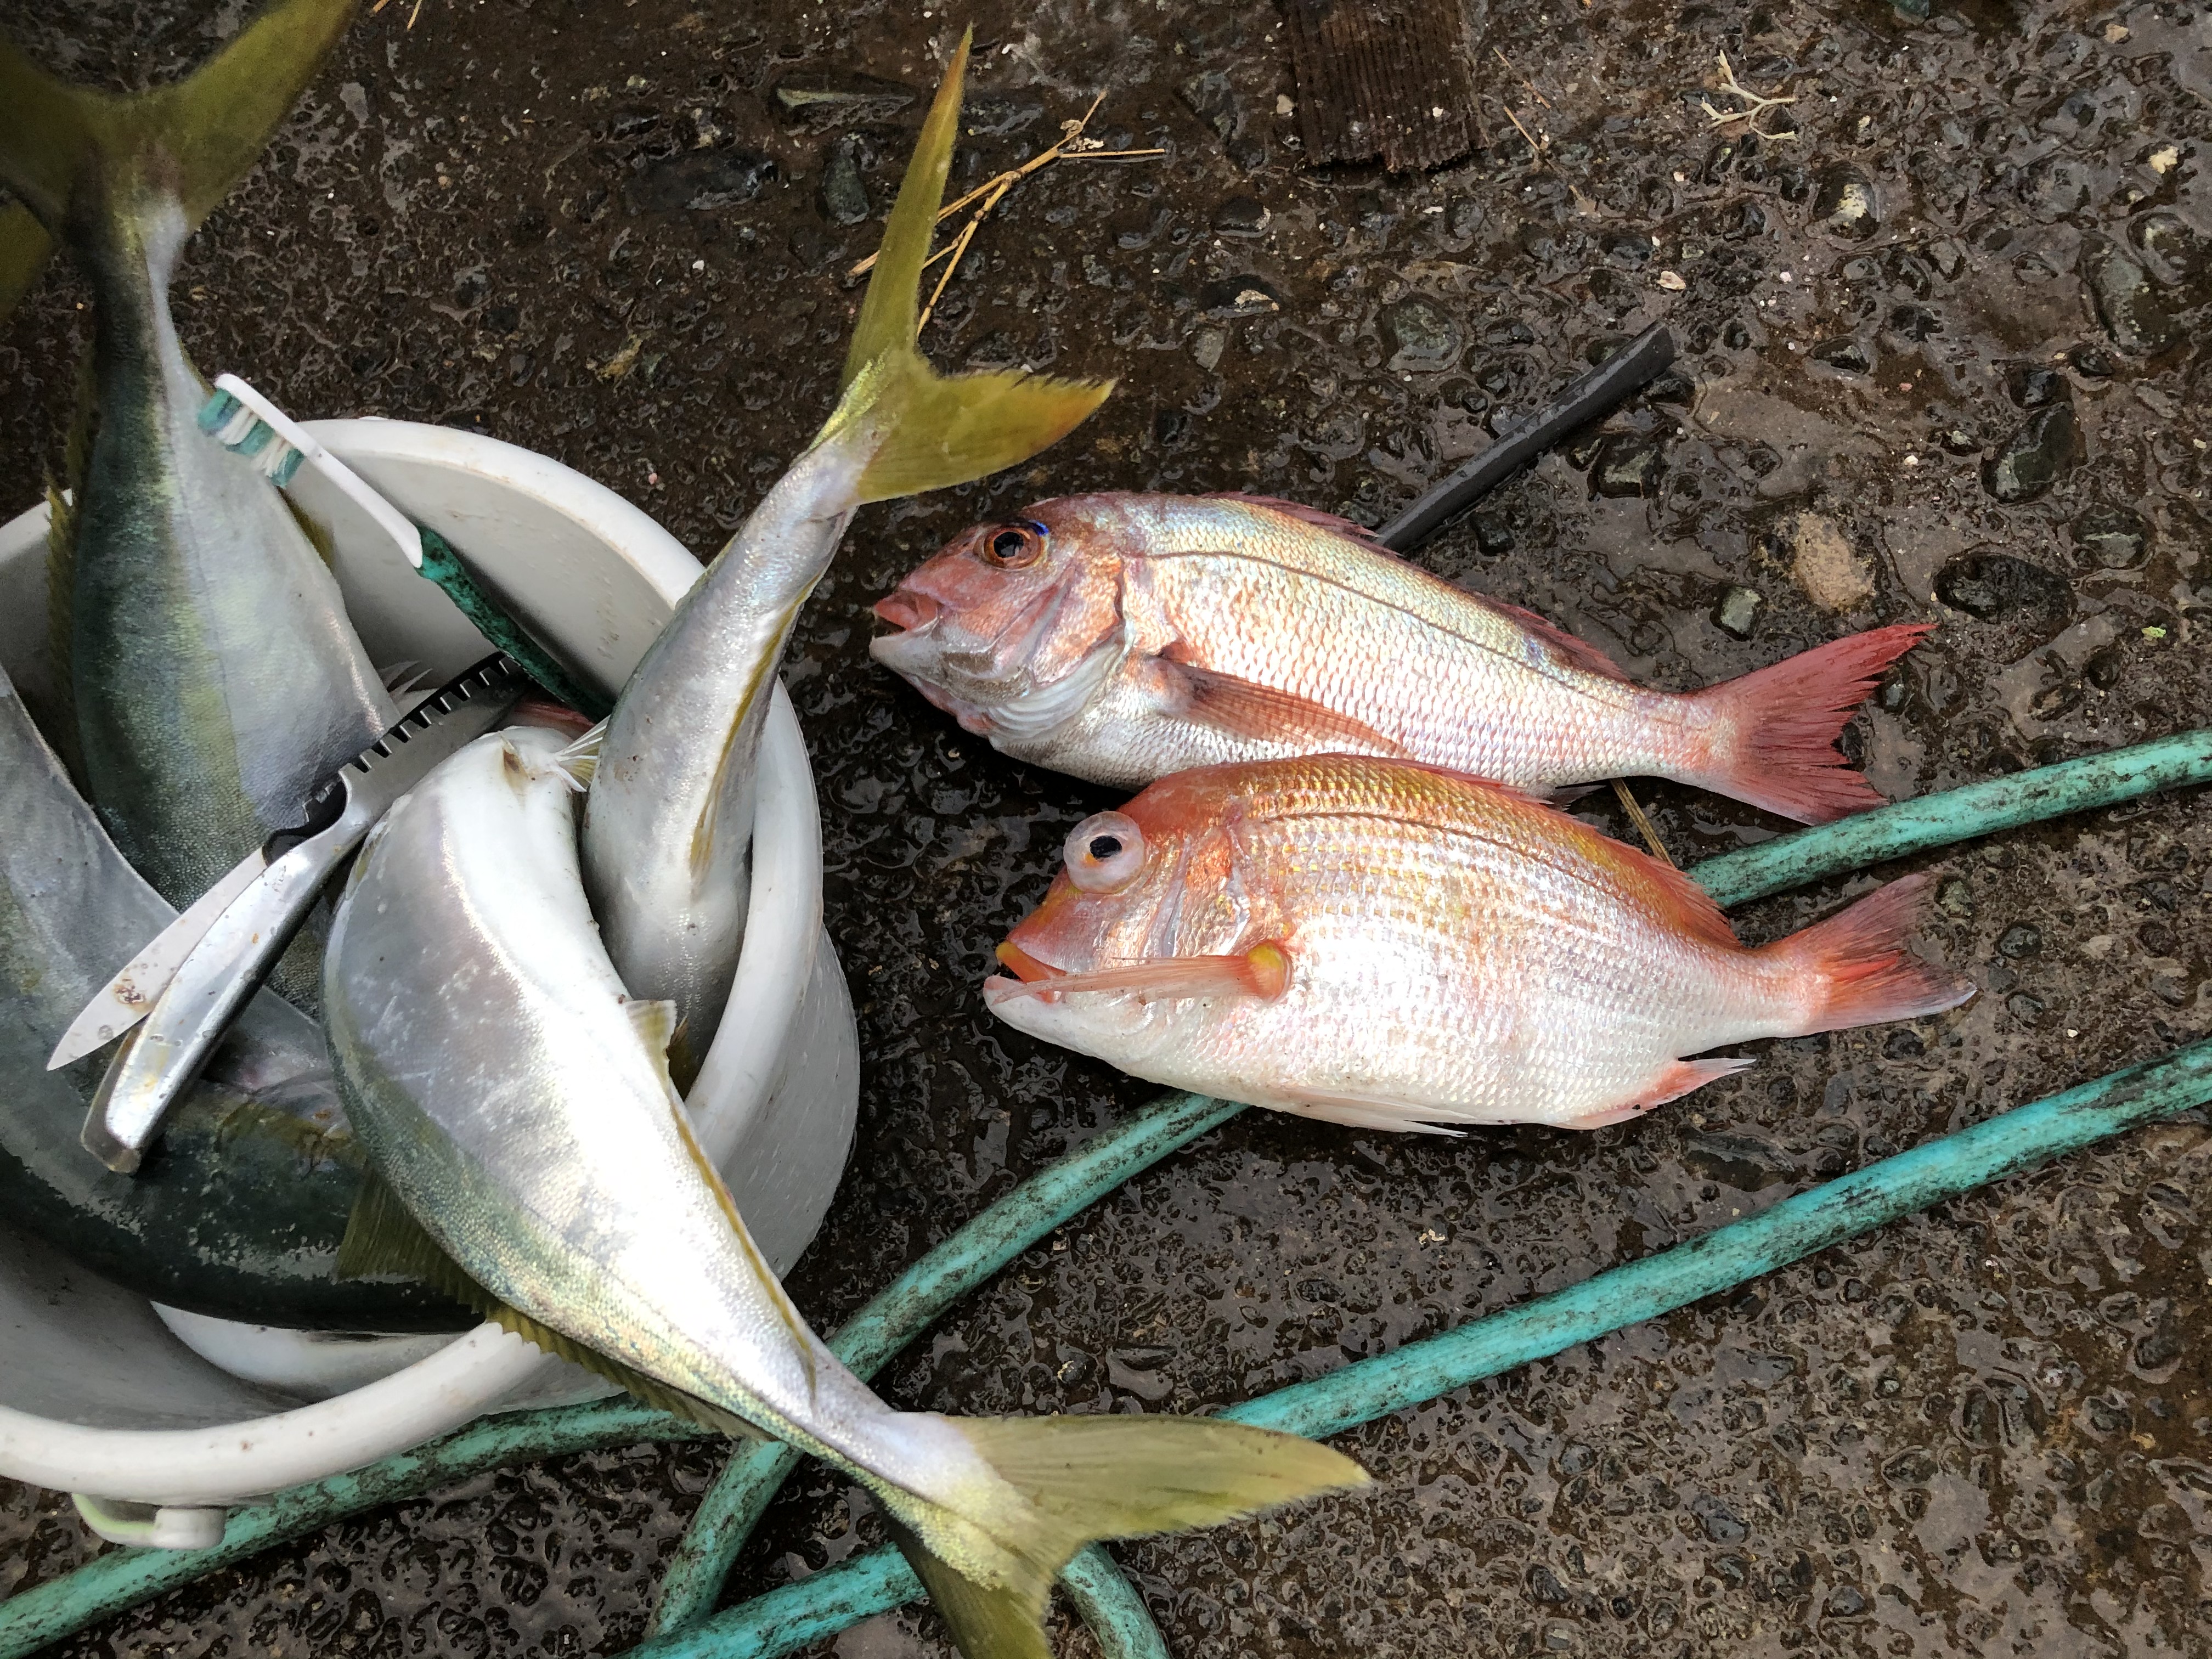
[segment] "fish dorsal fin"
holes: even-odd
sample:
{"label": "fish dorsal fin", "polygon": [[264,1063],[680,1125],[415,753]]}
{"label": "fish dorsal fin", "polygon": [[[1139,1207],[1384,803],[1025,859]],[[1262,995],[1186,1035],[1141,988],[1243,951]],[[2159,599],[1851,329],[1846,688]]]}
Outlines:
{"label": "fish dorsal fin", "polygon": [[1528,631],[1576,666],[1613,681],[1634,684],[1628,675],[1599,648],[1582,640],[1533,611],[1484,595],[1469,594],[1472,599]]}
{"label": "fish dorsal fin", "polygon": [[664,1384],[546,1326],[492,1295],[457,1263],[415,1218],[389,1184],[373,1171],[365,1176],[338,1253],[336,1274],[341,1280],[393,1275],[420,1279],[493,1322],[544,1351],[596,1373],[653,1407],[714,1431],[734,1437],[759,1438],[759,1431],[736,1416],[684,1392]]}
{"label": "fish dorsal fin", "polygon": [[1615,872],[1632,894],[1700,943],[1734,952],[1743,949],[1729,922],[1711,895],[1678,869],[1638,848],[1612,839],[1592,826],[1582,824],[1597,853],[1615,861]]}
{"label": "fish dorsal fin", "polygon": [[0,139],[0,177],[51,232],[64,222],[72,195],[88,170],[113,183],[148,183],[180,202],[188,227],[198,224],[252,165],[354,13],[356,0],[277,0],[198,69],[179,82],[134,94],[117,95],[67,83],[43,71],[13,45],[0,40],[0,96],[11,112]]}
{"label": "fish dorsal fin", "polygon": [[1314,752],[1350,751],[1395,758],[1410,758],[1411,750],[1361,720],[1295,694],[1185,661],[1174,645],[1155,660],[1164,687],[1188,718],[1232,736],[1251,740],[1294,744]]}
{"label": "fish dorsal fin", "polygon": [[1291,518],[1316,529],[1348,538],[1378,551],[1398,556],[1397,550],[1380,540],[1373,529],[1321,508],[1273,496],[1235,491],[1205,492],[1199,499],[1216,500],[1243,505]]}
{"label": "fish dorsal fin", "polygon": [[1049,446],[1086,417],[1111,391],[1112,381],[1071,381],[1013,370],[945,377],[935,374],[918,349],[919,289],[956,140],[970,39],[964,35],[927,117],[886,228],[842,374],[842,398],[817,440],[817,445],[865,421],[882,435],[858,486],[861,501],[880,501],[958,484],[1017,464]]}

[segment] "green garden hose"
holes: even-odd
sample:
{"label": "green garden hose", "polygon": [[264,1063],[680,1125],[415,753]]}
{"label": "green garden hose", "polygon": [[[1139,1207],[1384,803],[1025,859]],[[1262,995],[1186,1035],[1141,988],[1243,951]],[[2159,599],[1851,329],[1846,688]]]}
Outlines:
{"label": "green garden hose", "polygon": [[[1898,1218],[2124,1131],[2212,1101],[2212,1042],[2206,1042],[2004,1114],[1832,1182],[1654,1256],[1599,1274],[1580,1285],[1218,1413],[1221,1418],[1316,1437],[1334,1434],[1693,1303]],[[771,1659],[921,1596],[922,1589],[893,1547],[884,1546],[631,1650],[626,1659]]]}
{"label": "green garden hose", "polygon": [[[1565,1291],[1221,1413],[1312,1435],[1334,1432],[1703,1297],[1907,1212],[2146,1121],[2212,1100],[2212,1044],[2200,1044],[1999,1116],[1812,1191],[1705,1237]],[[629,1401],[495,1417],[360,1471],[297,1487],[232,1516],[223,1544],[202,1552],[112,1551],[66,1576],[0,1601],[0,1659],[18,1659],[102,1618],[349,1513],[437,1488],[483,1469],[597,1447],[697,1437],[700,1431]],[[2197,732],[2002,778],[1788,836],[1698,866],[1689,872],[1726,903],[1740,903],[1847,869],[2174,787],[2212,782],[2212,732]],[[790,1465],[781,1449],[745,1447],[708,1496],[669,1581],[653,1637],[632,1659],[666,1659],[680,1651],[728,1659],[784,1652],[921,1595],[896,1552],[872,1552],[702,1622],[736,1553]],[[872,1371],[1006,1263],[1107,1191],[1245,1109],[1187,1096],[1160,1102],[1022,1185],[917,1263],[842,1331],[832,1344],[857,1369]],[[1072,1564],[1064,1581],[1115,1659],[1158,1659],[1164,1651],[1141,1602],[1095,1547]]]}

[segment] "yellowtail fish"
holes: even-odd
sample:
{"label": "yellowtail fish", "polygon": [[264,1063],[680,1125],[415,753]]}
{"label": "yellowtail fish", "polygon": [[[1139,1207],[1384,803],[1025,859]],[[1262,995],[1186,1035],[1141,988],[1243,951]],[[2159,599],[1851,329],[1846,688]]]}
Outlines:
{"label": "yellowtail fish", "polygon": [[607,1371],[649,1400],[720,1426],[747,1425],[833,1463],[873,1493],[969,1659],[1042,1659],[1042,1604],[1053,1577],[1088,1540],[1199,1526],[1365,1480],[1352,1462],[1311,1441],[1207,1419],[1116,1416],[977,1420],[891,1409],[812,1333],[757,1249],[726,1187],[699,1148],[665,1061],[672,1006],[631,997],[604,948],[581,883],[574,811],[583,757],[550,732],[513,732],[483,738],[441,768],[389,812],[365,849],[331,933],[325,990],[330,1045],[348,1111],[404,1215],[368,1206],[347,1245],[353,1262],[435,1273],[435,1256],[392,1249],[392,1223],[410,1221],[459,1271],[454,1291],[542,1346]]}
{"label": "yellowtail fish", "polygon": [[611,717],[583,825],[585,873],[616,964],[638,995],[674,1001],[680,1013],[674,1069],[687,1087],[714,1031],[734,974],[745,909],[756,751],[782,647],[860,505],[963,483],[1028,459],[1083,421],[1110,391],[1110,382],[1074,382],[1010,372],[939,377],[917,350],[918,287],[957,132],[967,47],[949,68],[904,178],[848,351],[842,401],[808,449],[775,484],[683,601],[623,690]]}
{"label": "yellowtail fish", "polygon": [[[282,0],[252,20],[211,59],[183,81],[123,98],[57,81],[0,40],[0,180],[82,270],[94,296],[90,385],[96,423],[67,507],[56,498],[52,618],[75,716],[73,729],[51,726],[121,851],[170,904],[186,908],[271,832],[296,823],[312,787],[398,717],[350,626],[336,580],[254,459],[228,453],[197,426],[207,387],[185,353],[169,309],[167,289],[187,237],[255,160],[354,11],[351,0]],[[44,241],[12,214],[0,228],[10,242],[0,295],[27,283]],[[288,993],[313,996],[316,946],[303,941],[277,975]]]}
{"label": "yellowtail fish", "polygon": [[1801,822],[1820,823],[1882,803],[1837,750],[1834,739],[1886,668],[1931,630],[1900,625],[1856,635],[1699,693],[1675,694],[1638,687],[1599,651],[1528,611],[1462,590],[1397,557],[1349,521],[1290,503],[1254,496],[1093,494],[1046,501],[957,537],[874,608],[899,630],[872,641],[872,654],[1004,753],[1099,782],[1133,787],[1194,766],[1334,751],[1414,760],[1519,787],[1558,787],[1634,775],[1658,775],[1713,791]]}
{"label": "yellowtail fish", "polygon": [[1118,811],[1095,814],[1069,835],[1064,866],[1039,908],[1014,929],[998,954],[1016,977],[992,976],[983,988],[991,1010],[1015,1027],[1164,1085],[1372,1129],[1534,1122],[1587,1130],[1624,1121],[1754,1063],[1740,1056],[1692,1058],[1724,1045],[1913,1018],[1949,1008],[1973,995],[1975,986],[1905,950],[1930,878],[1896,880],[1831,919],[1770,945],[1744,948],[1710,896],[1679,872],[1524,794],[1428,767],[1366,757],[1327,757],[1202,768],[1162,780]]}

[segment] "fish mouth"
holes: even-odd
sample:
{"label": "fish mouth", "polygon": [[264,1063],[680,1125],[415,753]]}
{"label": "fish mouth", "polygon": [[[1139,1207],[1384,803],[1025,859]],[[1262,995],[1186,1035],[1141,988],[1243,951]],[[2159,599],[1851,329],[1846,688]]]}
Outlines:
{"label": "fish mouth", "polygon": [[943,611],[941,602],[926,594],[901,588],[877,601],[872,608],[874,614],[902,632],[914,632],[927,627],[938,620]]}
{"label": "fish mouth", "polygon": [[1067,970],[1042,962],[1007,939],[996,946],[995,957],[1016,977],[1010,979],[1000,974],[988,976],[981,988],[988,1006],[994,1006],[1016,996],[1034,995],[1047,1002],[1059,1001],[1058,994],[1049,992],[1040,994],[1027,992],[1024,988],[1067,975]]}

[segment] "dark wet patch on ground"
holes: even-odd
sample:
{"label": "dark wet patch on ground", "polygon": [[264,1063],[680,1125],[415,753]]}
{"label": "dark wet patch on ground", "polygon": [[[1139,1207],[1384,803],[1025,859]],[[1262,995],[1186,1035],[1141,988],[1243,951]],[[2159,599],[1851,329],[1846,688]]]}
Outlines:
{"label": "dark wet patch on ground", "polygon": [[[1281,15],[1262,2],[1200,8],[1060,0],[981,8],[966,184],[1031,155],[1111,82],[1093,132],[1165,159],[1058,166],[1027,181],[985,228],[925,341],[939,360],[1121,375],[1103,413],[1016,476],[862,515],[787,668],[817,764],[828,844],[830,921],[854,988],[867,1066],[855,1163],[793,1290],[829,1325],[968,1214],[1152,1091],[994,1025],[975,996],[994,943],[1042,890],[1066,828],[1112,795],[1004,761],[868,662],[866,602],[974,519],[1079,488],[1258,489],[1377,520],[1615,340],[1663,316],[1684,346],[1680,376],[1509,486],[1421,556],[1439,573],[1557,617],[1655,684],[1692,687],[1878,622],[1941,622],[1850,735],[1880,787],[1901,795],[2212,721],[2212,459],[2203,421],[2212,307],[2212,11],[2189,5],[1973,4],[1913,26],[1880,7],[1492,4],[1474,9],[1482,150],[1427,177],[1301,171]],[[1374,1496],[1123,1553],[1182,1655],[2212,1653],[2208,1131],[2195,1116],[1954,1205],[1716,1301],[1345,1437],[1381,1479]],[[182,329],[204,369],[238,368],[302,414],[371,412],[483,428],[591,473],[710,553],[828,410],[866,253],[956,21],[880,5],[715,11],[424,0],[398,0],[359,26],[267,165],[200,235],[177,292]],[[1032,1252],[883,1379],[900,1404],[968,1411],[1202,1408],[1316,1373],[1651,1251],[1893,1149],[2202,1036],[2212,1024],[2212,830],[2202,792],[2050,826],[1953,854],[1931,944],[1986,994],[1941,1019],[1773,1045],[1756,1068],[1627,1128],[1394,1141],[1254,1115],[1200,1142]],[[568,1459],[349,1522],[63,1644],[68,1652],[591,1653],[627,1645],[715,1455],[690,1446]],[[52,281],[0,335],[7,500],[30,501],[63,422],[81,291]],[[810,1468],[771,1513],[732,1584],[739,1595],[821,1568],[878,1536],[858,1495]],[[88,1548],[65,1505],[0,1488],[0,1588],[50,1578]],[[204,49],[204,14],[86,5],[82,72],[132,78],[118,42],[158,33],[157,68]],[[1678,856],[1719,852],[1779,826],[1717,799],[1639,784]],[[1718,51],[1796,137],[1705,130]],[[881,1620],[824,1649],[854,1659],[944,1651],[932,1619]],[[1747,937],[1778,937],[1865,884],[1844,882],[1741,912]]]}

